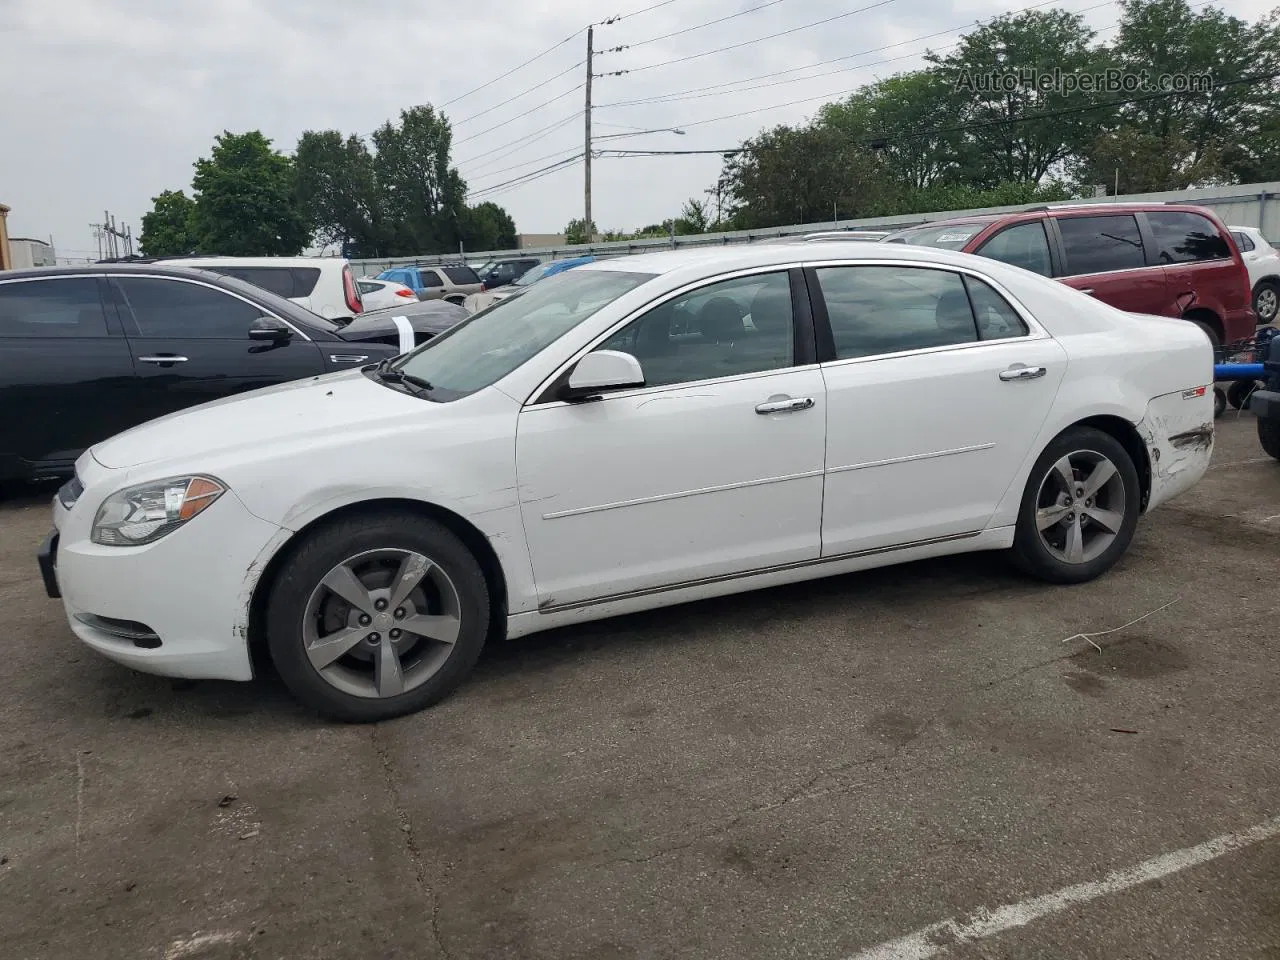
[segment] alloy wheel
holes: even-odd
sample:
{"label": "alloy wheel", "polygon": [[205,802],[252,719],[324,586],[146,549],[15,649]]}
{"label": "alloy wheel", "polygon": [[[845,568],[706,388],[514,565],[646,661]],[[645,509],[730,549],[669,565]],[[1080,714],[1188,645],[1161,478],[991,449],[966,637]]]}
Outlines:
{"label": "alloy wheel", "polygon": [[1054,463],[1041,482],[1036,501],[1036,526],[1043,545],[1057,559],[1070,564],[1089,563],[1107,550],[1121,531],[1125,517],[1125,488],[1120,472],[1109,458],[1095,451],[1081,450],[1066,455]]}
{"label": "alloy wheel", "polygon": [[1255,304],[1255,311],[1259,323],[1268,323],[1276,317],[1277,309],[1280,305],[1280,297],[1275,289],[1271,287],[1265,287],[1257,293]]}
{"label": "alloy wheel", "polygon": [[461,606],[457,588],[443,568],[421,553],[403,549],[384,549],[359,553],[334,566],[313,590],[305,608],[302,631],[305,654],[316,671],[332,686],[348,694],[368,698],[395,697],[419,687],[439,671],[449,657],[461,629]]}

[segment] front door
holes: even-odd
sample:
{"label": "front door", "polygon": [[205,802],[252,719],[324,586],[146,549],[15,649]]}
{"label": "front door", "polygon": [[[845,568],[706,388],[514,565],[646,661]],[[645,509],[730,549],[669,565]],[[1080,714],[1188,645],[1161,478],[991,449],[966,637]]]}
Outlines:
{"label": "front door", "polygon": [[228,292],[196,281],[172,278],[122,276],[111,279],[116,306],[123,319],[139,380],[137,399],[140,422],[221,397],[326,372],[322,354],[317,344],[296,333],[286,342],[263,342],[249,339],[249,328],[264,312],[257,306]]}
{"label": "front door", "polygon": [[975,277],[939,268],[870,265],[821,267],[810,272],[831,326],[837,359],[822,366],[828,392],[828,431],[822,536],[824,558],[976,533],[985,528],[1040,432],[1067,366],[1065,350],[1042,331],[1033,328],[992,286]]}
{"label": "front door", "polygon": [[648,311],[597,346],[635,354],[644,369],[646,385],[585,403],[548,402],[527,406],[519,418],[516,449],[519,493],[540,603],[544,609],[819,558],[826,405],[822,375],[814,363],[798,366],[790,284],[787,272],[770,272],[722,281],[676,297]]}

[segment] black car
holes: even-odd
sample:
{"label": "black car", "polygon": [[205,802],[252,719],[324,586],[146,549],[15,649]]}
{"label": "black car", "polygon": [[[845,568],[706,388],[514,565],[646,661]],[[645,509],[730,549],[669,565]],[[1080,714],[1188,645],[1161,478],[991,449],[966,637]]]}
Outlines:
{"label": "black car", "polygon": [[492,289],[510,284],[541,263],[538,258],[516,258],[496,261],[487,264],[480,272],[480,279],[485,290]]}
{"label": "black car", "polygon": [[99,264],[74,268],[53,268],[0,272],[0,481],[70,474],[78,456],[91,445],[142,422],[210,400],[295,379],[361,366],[400,354],[410,336],[415,344],[438,332],[430,317],[370,317],[345,323],[324,319],[262,288],[231,277],[190,268],[155,264]]}

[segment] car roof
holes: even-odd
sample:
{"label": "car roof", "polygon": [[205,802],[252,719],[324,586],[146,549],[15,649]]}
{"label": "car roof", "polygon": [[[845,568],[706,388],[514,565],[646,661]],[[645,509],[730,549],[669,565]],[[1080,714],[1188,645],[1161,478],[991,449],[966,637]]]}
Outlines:
{"label": "car roof", "polygon": [[169,262],[157,262],[141,260],[135,260],[130,262],[106,263],[72,266],[49,266],[5,271],[0,274],[0,280],[39,278],[54,276],[140,275],[168,275],[178,277],[198,278],[208,282],[217,282],[224,279],[223,275],[191,266],[176,266]]}
{"label": "car roof", "polygon": [[340,268],[348,262],[344,257],[276,257],[193,255],[189,256],[152,258],[152,262],[175,263],[187,263],[195,265],[218,265],[293,268],[294,267],[310,267],[314,268],[335,267]]}

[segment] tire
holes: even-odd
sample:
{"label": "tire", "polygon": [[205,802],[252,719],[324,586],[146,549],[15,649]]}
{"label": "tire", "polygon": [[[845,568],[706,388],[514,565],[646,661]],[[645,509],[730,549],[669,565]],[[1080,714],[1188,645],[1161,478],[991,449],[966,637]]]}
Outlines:
{"label": "tire", "polygon": [[1214,400],[1214,420],[1219,419],[1226,411],[1228,404],[1226,394],[1221,388],[1215,387],[1213,392]]}
{"label": "tire", "polygon": [[[1260,444],[1266,454],[1277,460],[1280,460],[1280,420],[1260,417],[1257,421],[1257,431]],[[1280,377],[1272,377],[1267,384],[1267,390],[1280,391]]]}
{"label": "tire", "polygon": [[1275,322],[1280,311],[1280,286],[1275,281],[1265,280],[1258,283],[1253,292],[1252,306],[1256,316],[1258,325],[1267,325]]}
{"label": "tire", "polygon": [[1207,322],[1191,317],[1186,318],[1203,330],[1208,337],[1215,351],[1222,346],[1222,341],[1215,329]]}
{"label": "tire", "polygon": [[443,298],[449,303],[460,306],[464,304],[465,299],[466,298],[462,297],[451,296]]}
{"label": "tire", "polygon": [[[1019,512],[1012,555],[1017,566],[1027,574],[1049,583],[1070,584],[1091,581],[1110,569],[1126,551],[1136,530],[1141,505],[1141,488],[1137,469],[1125,447],[1110,435],[1090,427],[1073,427],[1058,436],[1038,458],[1028,479]],[[1078,492],[1091,478],[1104,461],[1109,461],[1115,472],[1109,473],[1094,497],[1082,498]],[[1071,467],[1073,489],[1067,493],[1064,472],[1058,465],[1065,463]],[[1073,534],[1080,549],[1073,549]],[[1080,499],[1089,505],[1082,510]]]}
{"label": "tire", "polygon": [[[346,722],[375,722],[423,710],[451,693],[466,678],[482,650],[491,618],[490,598],[483,572],[473,555],[454,534],[433,520],[397,512],[382,512],[339,520],[310,534],[284,564],[271,589],[265,612],[269,655],[288,688],[301,703],[324,716]],[[404,574],[407,593],[397,600],[395,588]],[[416,635],[411,627],[419,625],[424,632]]]}
{"label": "tire", "polygon": [[1258,387],[1258,382],[1251,380],[1234,381],[1226,391],[1226,400],[1233,409],[1239,410],[1244,408],[1248,400],[1249,395]]}

